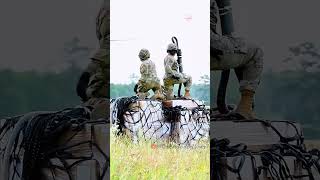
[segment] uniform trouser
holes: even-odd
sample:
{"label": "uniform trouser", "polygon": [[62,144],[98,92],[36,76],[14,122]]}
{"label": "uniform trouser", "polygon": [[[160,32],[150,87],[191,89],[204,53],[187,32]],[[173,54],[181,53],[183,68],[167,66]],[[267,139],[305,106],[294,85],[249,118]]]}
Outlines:
{"label": "uniform trouser", "polygon": [[111,101],[106,98],[100,98],[92,97],[86,102],[82,105],[89,106],[91,106],[93,109],[91,113],[91,115],[90,119],[93,120],[97,120],[102,118],[103,119],[107,119],[109,114],[110,109],[109,106],[109,102]]}
{"label": "uniform trouser", "polygon": [[185,89],[186,90],[190,90],[190,88],[192,84],[192,77],[188,75],[184,74],[181,76],[183,77],[178,79],[174,78],[165,78],[163,79],[164,83],[165,92],[167,100],[168,99],[172,99],[174,97],[173,92],[174,84],[178,84],[182,83],[184,85]]}
{"label": "uniform trouser", "polygon": [[[211,55],[211,61],[210,65],[212,70],[223,70],[234,69],[240,72],[241,77],[240,80],[240,91],[245,89],[247,90],[256,91],[259,84],[263,68],[263,53],[261,49],[254,45],[249,44],[245,44],[246,48],[242,51],[229,52],[225,53],[215,56]],[[224,43],[228,43],[229,38],[226,38]]]}
{"label": "uniform trouser", "polygon": [[108,84],[107,80],[109,75],[110,69],[109,70],[110,60],[109,51],[110,43],[109,38],[110,40],[109,24],[108,20],[107,13],[103,13],[99,14],[99,21],[97,29],[99,35],[100,33],[101,37],[99,41],[99,47],[95,52],[93,56],[91,57],[92,61],[89,65],[86,71],[90,73],[90,79],[89,86],[86,93],[88,97],[104,97],[109,96],[108,88]]}
{"label": "uniform trouser", "polygon": [[148,91],[152,89],[155,94],[159,94],[163,93],[161,91],[161,86],[160,82],[156,81],[151,81],[139,80],[138,82],[138,86],[137,91],[139,96],[144,97],[144,98],[148,96]]}

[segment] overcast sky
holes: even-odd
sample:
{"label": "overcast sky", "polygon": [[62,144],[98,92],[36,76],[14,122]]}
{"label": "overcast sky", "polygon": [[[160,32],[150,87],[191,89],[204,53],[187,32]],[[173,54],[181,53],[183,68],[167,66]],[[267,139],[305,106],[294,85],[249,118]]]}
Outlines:
{"label": "overcast sky", "polygon": [[95,19],[102,0],[31,0],[25,1],[21,0],[13,1],[0,1],[0,66],[2,68],[12,68],[20,71],[33,69],[45,71],[50,70],[58,70],[65,67],[65,63],[62,58],[62,49],[65,42],[77,36],[81,39],[81,44],[94,48],[97,46],[97,42],[95,28]]}
{"label": "overcast sky", "polygon": [[[95,17],[99,8],[100,0],[48,0],[10,1],[0,1],[0,68],[12,68],[18,70],[55,70],[65,67],[60,51],[64,43],[72,39],[75,35],[79,37],[82,44],[94,49],[97,45],[95,33]],[[130,69],[138,68],[140,63],[137,57],[138,50],[143,47],[150,48],[152,60],[162,63],[166,46],[173,34],[179,38],[183,53],[185,72],[190,73],[198,70],[193,66],[188,65],[191,61],[198,62],[206,58],[196,58],[205,55],[206,47],[198,52],[194,50],[206,43],[200,39],[205,36],[206,29],[195,31],[195,29],[207,23],[209,19],[198,19],[206,16],[209,9],[203,6],[210,3],[205,1],[187,0],[147,0],[144,4],[136,5],[143,0],[111,0],[116,3],[110,8],[115,17],[122,20],[117,22],[111,16],[111,22],[116,27],[122,26],[115,38],[122,39],[129,39],[128,43],[124,42],[118,42],[112,47],[121,47],[122,57],[117,57],[124,65],[129,62],[135,62]],[[266,68],[279,69],[277,65],[287,54],[287,46],[308,40],[320,43],[320,28],[318,18],[320,14],[320,0],[283,0],[279,1],[273,0],[232,0],[237,33],[262,46],[265,52],[265,62]],[[168,26],[160,27],[154,24],[155,20],[160,24],[175,24],[175,27]],[[162,64],[157,64],[159,77],[162,72]],[[134,49],[128,49],[130,43],[137,44]],[[193,17],[190,22],[185,21],[184,17]],[[184,29],[178,32],[177,25]],[[137,32],[137,29],[144,29],[146,30]],[[150,22],[150,17],[156,18]],[[168,21],[165,17],[173,18]],[[200,45],[194,42],[201,41]],[[120,53],[115,51],[114,56]],[[194,47],[191,51],[189,45]],[[147,36],[142,36],[145,31]],[[204,8],[199,11],[199,7]]]}
{"label": "overcast sky", "polygon": [[141,64],[138,54],[141,48],[146,48],[150,51],[151,57],[150,59],[155,62],[158,76],[161,80],[164,75],[164,68],[163,61],[166,54],[167,45],[171,42],[171,37],[176,36],[179,42],[179,46],[182,50],[183,58],[183,64],[184,72],[192,76],[194,83],[198,81],[201,75],[210,74],[209,65],[210,61],[209,50],[209,17],[210,13],[209,6],[209,1],[183,0],[163,0],[159,1],[151,0],[111,0],[111,40],[124,40],[122,41],[111,41],[111,82],[118,83],[123,83],[130,82],[128,78],[133,73],[140,76],[139,68]]}

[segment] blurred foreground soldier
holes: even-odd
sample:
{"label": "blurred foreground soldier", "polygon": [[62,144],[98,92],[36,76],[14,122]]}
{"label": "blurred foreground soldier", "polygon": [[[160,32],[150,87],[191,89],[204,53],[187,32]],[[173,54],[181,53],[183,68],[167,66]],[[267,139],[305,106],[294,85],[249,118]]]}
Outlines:
{"label": "blurred foreground soldier", "polygon": [[[210,18],[210,34],[211,38],[210,47],[211,61],[210,65],[212,70],[223,70],[234,69],[238,71],[237,76],[240,81],[240,85],[241,99],[237,107],[236,112],[243,116],[244,118],[249,119],[255,119],[256,117],[252,109],[253,105],[254,97],[255,92],[259,84],[261,75],[263,68],[263,51],[256,46],[248,43],[243,39],[230,36],[223,36],[217,33],[216,28],[218,20],[218,9],[217,2],[223,2],[223,0],[211,0],[210,11],[211,11]],[[224,13],[228,13],[227,8],[223,7],[219,7]]]}
{"label": "blurred foreground soldier", "polygon": [[160,100],[164,99],[164,97],[161,90],[161,86],[159,78],[157,76],[156,67],[154,63],[148,58],[150,58],[150,54],[148,50],[146,49],[141,49],[139,53],[139,57],[142,62],[140,69],[141,77],[138,82],[137,87],[137,94],[139,98],[144,99],[148,97],[149,95],[148,91],[153,89],[154,95],[151,99],[160,99]]}
{"label": "blurred foreground soldier", "polygon": [[92,119],[96,119],[103,118],[107,117],[108,112],[107,112],[109,105],[107,99],[109,97],[108,86],[107,77],[109,73],[109,56],[107,52],[109,48],[109,39],[110,35],[109,22],[109,11],[107,5],[107,1],[105,0],[100,10],[96,19],[96,27],[97,37],[99,41],[99,47],[91,59],[91,61],[86,69],[82,74],[78,82],[77,87],[77,93],[82,99],[84,105],[93,106]]}
{"label": "blurred foreground soldier", "polygon": [[166,56],[164,60],[165,74],[163,81],[164,81],[164,85],[166,97],[167,100],[170,100],[174,98],[173,92],[174,84],[178,84],[183,83],[183,84],[185,88],[185,93],[184,97],[187,99],[191,99],[190,94],[190,88],[192,84],[192,77],[178,71],[179,65],[175,57],[173,57],[177,54],[178,50],[176,45],[172,43],[168,45],[167,50],[168,55]]}

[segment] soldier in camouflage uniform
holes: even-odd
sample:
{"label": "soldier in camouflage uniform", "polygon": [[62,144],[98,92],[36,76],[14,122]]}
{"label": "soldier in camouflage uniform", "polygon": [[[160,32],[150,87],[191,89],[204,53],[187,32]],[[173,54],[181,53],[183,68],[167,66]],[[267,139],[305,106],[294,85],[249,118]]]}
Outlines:
{"label": "soldier in camouflage uniform", "polygon": [[156,67],[154,63],[148,58],[150,58],[150,54],[148,50],[146,49],[141,49],[139,53],[139,57],[142,62],[140,69],[141,77],[138,82],[137,93],[138,97],[142,99],[146,99],[149,95],[148,91],[152,89],[155,95],[151,98],[156,99],[164,99],[164,97],[161,90],[161,86],[159,78],[157,76]]}
{"label": "soldier in camouflage uniform", "polygon": [[78,82],[77,87],[77,93],[82,99],[85,102],[84,105],[92,106],[94,109],[92,113],[94,117],[91,118],[95,119],[103,117],[107,117],[108,101],[105,99],[109,97],[108,87],[109,61],[109,54],[107,54],[109,47],[109,40],[110,36],[109,21],[110,23],[109,15],[109,11],[107,5],[107,1],[105,0],[100,10],[96,19],[96,25],[97,39],[98,37],[100,47],[97,49],[85,71],[82,74]]}
{"label": "soldier in camouflage uniform", "polygon": [[183,83],[185,88],[185,93],[184,97],[188,99],[190,99],[190,88],[192,84],[192,77],[178,71],[179,67],[179,65],[175,57],[174,57],[178,50],[176,45],[174,44],[169,44],[167,48],[167,53],[169,54],[165,57],[164,61],[165,73],[164,79],[163,77],[165,92],[167,101],[174,98],[173,92],[174,84],[178,84]]}
{"label": "soldier in camouflage uniform", "polygon": [[210,9],[211,13],[210,16],[210,35],[211,40],[210,44],[211,52],[211,61],[210,65],[212,70],[221,70],[236,69],[241,72],[240,85],[241,98],[236,110],[237,114],[238,113],[247,119],[252,119],[256,118],[253,112],[252,105],[253,105],[254,97],[255,92],[259,84],[261,75],[263,68],[263,51],[255,45],[250,44],[243,39],[230,36],[224,36],[217,34],[216,27],[218,19],[218,8],[215,0],[211,0],[211,4]]}

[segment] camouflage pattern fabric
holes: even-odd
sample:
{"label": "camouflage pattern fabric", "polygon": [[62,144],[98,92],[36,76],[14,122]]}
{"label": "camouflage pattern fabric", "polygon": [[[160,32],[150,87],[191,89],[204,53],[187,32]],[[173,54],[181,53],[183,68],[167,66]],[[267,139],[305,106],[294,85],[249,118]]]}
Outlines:
{"label": "camouflage pattern fabric", "polygon": [[107,119],[109,115],[109,107],[110,101],[108,99],[104,98],[90,98],[90,99],[82,105],[87,106],[89,106],[93,108],[92,113],[91,111],[90,119],[92,120]]}
{"label": "camouflage pattern fabric", "polygon": [[153,90],[155,94],[161,94],[161,87],[159,78],[157,76],[156,67],[154,63],[149,59],[145,60],[142,60],[142,65],[141,63],[140,69],[141,77],[138,82],[138,86],[137,93],[138,91],[138,96],[143,99],[149,95],[148,91],[151,90]]}
{"label": "camouflage pattern fabric", "polygon": [[89,72],[90,76],[90,77],[87,90],[86,91],[87,97],[90,98],[104,97],[105,98],[108,96],[107,91],[108,91],[107,82],[106,72],[106,68],[103,68],[103,63],[102,65],[101,61],[91,61],[86,70],[86,72]]}
{"label": "camouflage pattern fabric", "polygon": [[97,30],[97,35],[99,42],[100,46],[97,50],[94,55],[91,59],[92,59],[86,70],[90,74],[90,78],[88,86],[86,93],[88,98],[96,98],[101,97],[105,98],[109,96],[108,90],[108,86],[107,77],[109,74],[109,66],[110,62],[107,54],[109,47],[109,39],[110,35],[109,22],[109,14],[106,7],[102,6],[96,20]]}
{"label": "camouflage pattern fabric", "polygon": [[109,57],[109,41],[110,37],[109,20],[109,11],[106,5],[106,0],[98,14],[96,20],[96,27],[97,37],[99,41],[99,48],[97,49],[85,71],[89,73],[90,76],[87,89],[86,90],[86,94],[89,100],[85,102],[84,105],[93,107],[93,110],[91,119],[96,120],[102,118],[106,118],[108,114],[109,101],[107,99],[109,96],[109,89],[108,85],[109,85],[108,79],[109,73],[109,66],[110,62]]}
{"label": "camouflage pattern fabric", "polygon": [[257,46],[253,44],[249,43],[242,38],[230,36],[223,36],[217,33],[216,28],[218,20],[218,8],[216,4],[215,0],[211,0],[211,4],[210,9],[211,9],[210,20],[210,47],[213,52],[220,52],[212,56],[211,57],[210,70],[220,70],[237,69],[241,72],[240,87],[240,91],[244,89],[255,91],[259,84],[261,75],[263,68],[263,53],[262,49]]}
{"label": "camouflage pattern fabric", "polygon": [[107,51],[109,48],[110,44],[109,39],[110,41],[110,34],[109,23],[110,21],[109,12],[105,6],[102,6],[100,10],[96,19],[96,29],[97,37],[99,41],[100,47],[95,53],[92,58],[93,59],[101,61],[104,61],[108,66],[109,62],[107,62]]}
{"label": "camouflage pattern fabric", "polygon": [[192,84],[192,80],[191,76],[187,75],[183,73],[178,72],[178,69],[179,65],[176,59],[171,55],[169,54],[165,57],[164,62],[165,70],[165,74],[164,78],[163,78],[166,97],[168,99],[173,99],[173,90],[174,84],[178,84],[183,83],[185,88],[185,90],[190,90],[190,88]]}

